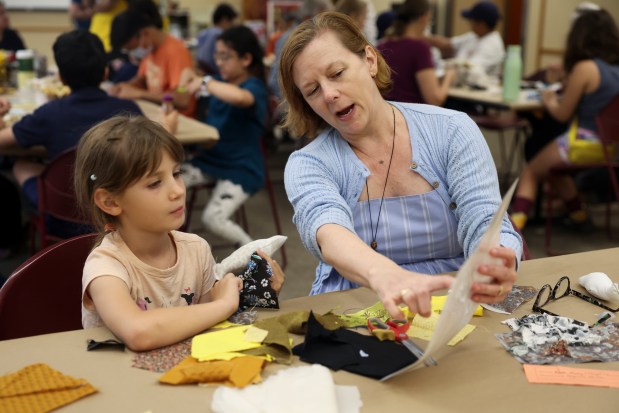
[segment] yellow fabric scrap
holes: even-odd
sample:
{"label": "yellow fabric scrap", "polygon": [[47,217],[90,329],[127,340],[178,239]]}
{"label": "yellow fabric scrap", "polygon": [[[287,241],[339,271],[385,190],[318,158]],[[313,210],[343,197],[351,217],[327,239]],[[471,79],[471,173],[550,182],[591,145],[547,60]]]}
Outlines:
{"label": "yellow fabric scrap", "polygon": [[378,318],[383,321],[386,321],[390,316],[388,312],[380,301],[373,305],[357,312],[349,314],[345,314],[339,315],[345,327],[367,326],[367,320],[370,318]]}
{"label": "yellow fabric scrap", "polygon": [[84,379],[76,379],[66,375],[44,364],[32,364],[14,373],[0,377],[0,411],[8,413],[13,412],[31,412],[38,413],[49,412],[98,391]]}
{"label": "yellow fabric scrap", "polygon": [[245,340],[251,342],[255,342],[262,343],[269,333],[267,330],[265,330],[251,326],[247,329],[247,330],[245,334]]}
{"label": "yellow fabric scrap", "polygon": [[261,381],[260,373],[264,365],[264,359],[251,356],[237,358],[227,361],[218,361],[200,362],[192,357],[187,357],[177,365],[160,377],[159,381],[162,383],[176,385],[180,384],[201,383],[216,383],[230,385],[236,387],[243,387],[249,384]]}
{"label": "yellow fabric scrap", "polygon": [[[433,313],[434,312],[441,313],[445,305],[448,296],[432,296],[431,305]],[[476,316],[483,316],[483,308],[479,305],[478,305],[473,315]]]}
{"label": "yellow fabric scrap", "polygon": [[[429,341],[436,327],[439,317],[438,313],[432,312],[431,316],[427,318],[422,317],[418,315],[414,317],[407,333],[410,338],[418,338]],[[464,339],[469,334],[475,329],[475,326],[468,324],[460,330],[457,335],[452,338],[447,345],[454,346]]]}
{"label": "yellow fabric scrap", "polygon": [[234,352],[260,347],[262,343],[250,342],[245,340],[245,336],[248,326],[242,326],[202,334],[195,336],[192,341],[192,345],[191,356],[199,360],[207,359],[215,354]]}

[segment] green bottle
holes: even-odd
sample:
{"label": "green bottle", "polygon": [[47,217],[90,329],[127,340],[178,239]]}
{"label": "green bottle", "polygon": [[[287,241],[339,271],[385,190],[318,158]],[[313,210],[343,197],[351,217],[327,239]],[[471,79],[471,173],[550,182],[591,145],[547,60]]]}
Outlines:
{"label": "green bottle", "polygon": [[522,76],[522,70],[521,47],[520,45],[509,45],[507,51],[507,55],[504,62],[503,75],[503,100],[506,102],[513,102],[518,99],[520,90],[520,83]]}

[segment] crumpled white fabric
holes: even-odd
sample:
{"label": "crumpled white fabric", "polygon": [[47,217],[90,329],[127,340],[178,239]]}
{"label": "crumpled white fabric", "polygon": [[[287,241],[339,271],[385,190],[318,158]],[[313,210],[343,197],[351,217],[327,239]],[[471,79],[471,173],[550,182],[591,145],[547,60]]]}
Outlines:
{"label": "crumpled white fabric", "polygon": [[266,379],[263,383],[246,387],[242,389],[231,388],[222,386],[215,391],[211,404],[211,409],[216,413],[351,413],[358,413],[362,404],[358,388],[354,386],[342,386],[334,384],[330,371],[324,366],[316,364],[308,366],[295,367],[282,370]]}
{"label": "crumpled white fabric", "polygon": [[583,322],[565,317],[548,315],[549,314],[531,314],[518,318],[513,318],[502,321],[501,323],[507,325],[515,332],[520,332],[522,336],[522,341],[531,349],[536,349],[541,346],[562,340],[569,344],[573,344],[580,343],[584,345],[590,345],[599,344],[601,339],[599,335],[594,334],[588,326]]}
{"label": "crumpled white fabric", "polygon": [[216,279],[218,280],[222,279],[224,275],[230,272],[234,273],[245,268],[249,261],[252,253],[258,249],[264,251],[267,255],[271,256],[284,244],[288,236],[276,235],[266,239],[262,239],[256,240],[244,245],[235,251],[229,256],[216,264],[214,270]]}
{"label": "crumpled white fabric", "polygon": [[579,277],[579,284],[587,290],[592,295],[603,300],[611,301],[619,304],[619,285],[610,279],[607,274],[600,272],[595,272]]}

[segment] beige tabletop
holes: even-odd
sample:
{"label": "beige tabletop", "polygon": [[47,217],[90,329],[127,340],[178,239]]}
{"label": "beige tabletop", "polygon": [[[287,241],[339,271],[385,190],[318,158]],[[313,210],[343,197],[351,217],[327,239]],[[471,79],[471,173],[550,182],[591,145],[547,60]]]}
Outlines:
{"label": "beige tabletop", "polygon": [[[219,138],[218,130],[214,127],[189,117],[183,115],[179,115],[179,121],[177,130],[175,134],[177,138],[183,145],[192,144],[202,144],[206,146],[213,146]],[[136,102],[146,117],[157,122],[161,122],[162,114],[161,116],[160,105],[144,100],[137,100]]]}
{"label": "beige tabletop", "polygon": [[[199,144],[210,147],[216,144],[219,138],[218,130],[212,126],[183,115],[179,115],[177,132],[174,134],[183,145],[195,144]],[[5,147],[0,148],[0,155],[16,157],[30,156],[43,157],[47,154],[44,147],[40,146],[36,146],[28,148],[24,148],[17,146]],[[159,105],[145,100],[137,100],[136,102],[146,117],[157,122],[161,122],[162,118]]]}
{"label": "beige tabletop", "polygon": [[[438,366],[411,371],[384,383],[342,371],[333,373],[335,384],[359,386],[364,412],[511,412],[518,413],[541,412],[587,412],[596,413],[617,412],[619,408],[619,390],[606,388],[529,384],[523,372],[522,365],[501,346],[493,334],[510,330],[499,321],[512,317],[485,311],[483,317],[476,317],[470,322],[478,327],[461,343],[437,355]],[[44,362],[66,374],[87,379],[99,392],[60,409],[61,412],[154,412],[210,411],[210,400],[215,387],[159,385],[157,381],[159,374],[131,367],[132,353],[113,350],[86,352],[87,338],[104,339],[111,335],[106,329],[100,328],[47,335],[0,342],[0,374],[15,371],[31,363]],[[554,284],[563,274],[571,277],[573,288],[583,291],[577,284],[577,277],[593,271],[604,271],[615,281],[619,281],[618,259],[619,248],[534,260],[522,263],[517,284],[540,287],[545,283]],[[377,302],[376,296],[366,288],[289,300],[282,303],[280,312],[308,309],[321,313],[334,309],[341,312],[360,309]],[[550,310],[566,316],[575,316],[590,322],[598,311],[591,305],[572,296],[549,305]],[[618,370],[619,362],[569,365],[576,368]],[[530,312],[532,302],[527,302],[513,314],[518,317]],[[265,370],[264,377],[283,367],[272,363]],[[278,312],[261,312],[262,317],[274,316]],[[417,341],[422,347],[428,343]]]}
{"label": "beige tabletop", "polygon": [[505,110],[524,111],[539,109],[544,108],[536,91],[532,90],[524,90],[520,91],[519,98],[513,102],[504,102],[502,95],[502,89],[499,87],[492,87],[486,90],[477,90],[466,87],[450,87],[448,93],[448,97],[463,100],[487,106]]}

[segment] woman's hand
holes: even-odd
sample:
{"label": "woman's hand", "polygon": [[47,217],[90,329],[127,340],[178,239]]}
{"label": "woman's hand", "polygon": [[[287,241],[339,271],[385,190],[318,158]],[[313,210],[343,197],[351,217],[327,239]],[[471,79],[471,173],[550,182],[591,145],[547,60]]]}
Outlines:
{"label": "woman's hand", "polygon": [[500,302],[504,300],[507,294],[511,291],[517,276],[516,269],[516,258],[515,253],[512,249],[505,247],[494,247],[489,252],[491,256],[500,259],[500,263],[496,264],[484,264],[479,266],[478,273],[489,276],[493,279],[491,283],[474,283],[471,288],[472,296],[472,300],[476,302],[490,304]]}
{"label": "woman's hand", "polygon": [[271,267],[273,271],[272,276],[270,279],[271,283],[271,288],[279,295],[282,287],[285,281],[285,274],[277,261],[273,259],[262,250],[258,249],[257,252],[259,256],[266,260]]}
{"label": "woman's hand", "polygon": [[227,273],[222,279],[216,282],[211,291],[211,295],[212,301],[221,300],[230,305],[234,312],[239,306],[239,294],[242,290],[242,280],[231,273]]}
{"label": "woman's hand", "polygon": [[371,285],[371,288],[376,291],[384,306],[390,314],[392,318],[401,319],[405,317],[399,306],[401,304],[407,305],[410,311],[421,315],[427,318],[431,313],[431,298],[432,292],[450,288],[453,281],[453,277],[444,275],[427,275],[415,273],[400,269],[402,271],[389,276],[379,277],[377,285]]}

